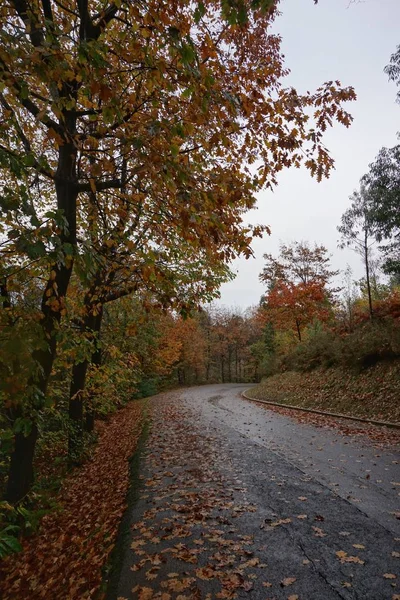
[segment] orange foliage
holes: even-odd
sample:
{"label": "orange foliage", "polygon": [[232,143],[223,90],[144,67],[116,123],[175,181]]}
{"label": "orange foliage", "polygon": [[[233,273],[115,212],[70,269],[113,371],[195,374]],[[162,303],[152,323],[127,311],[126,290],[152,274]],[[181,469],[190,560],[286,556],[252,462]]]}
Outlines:
{"label": "orange foliage", "polygon": [[315,320],[324,322],[328,320],[332,313],[332,309],[327,297],[327,294],[324,283],[311,281],[307,283],[294,283],[280,280],[276,282],[268,295],[265,305],[266,310],[264,316],[265,321],[272,321],[278,329],[288,330],[295,330],[301,341],[301,331]]}
{"label": "orange foliage", "polygon": [[23,553],[6,557],[0,569],[0,595],[3,600],[20,600],[24,598],[32,600],[60,598],[82,600],[93,598],[100,587],[102,579],[102,570],[114,546],[118,527],[126,506],[126,495],[129,479],[129,459],[135,449],[142,425],[141,407],[137,402],[117,412],[107,424],[98,423],[99,442],[92,460],[87,462],[81,469],[73,471],[65,481],[57,500],[63,509],[44,518],[38,534],[23,541]]}

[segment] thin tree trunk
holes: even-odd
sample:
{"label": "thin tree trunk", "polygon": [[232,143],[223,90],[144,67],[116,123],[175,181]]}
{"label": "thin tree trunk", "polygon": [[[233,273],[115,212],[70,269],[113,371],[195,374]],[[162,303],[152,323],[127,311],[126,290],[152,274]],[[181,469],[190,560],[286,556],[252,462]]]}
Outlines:
{"label": "thin tree trunk", "polygon": [[296,326],[298,337],[300,342],[302,341],[300,328],[300,324],[297,318],[296,319]]}
{"label": "thin tree trunk", "polygon": [[86,382],[86,378],[89,364],[101,365],[101,354],[100,349],[97,345],[101,326],[103,310],[97,306],[97,314],[93,315],[93,307],[89,302],[90,294],[87,299],[86,315],[81,327],[81,333],[84,335],[92,335],[96,338],[94,342],[96,346],[95,350],[92,354],[90,361],[87,359],[73,365],[72,372],[69,400],[69,413],[70,425],[68,445],[68,452],[70,460],[74,462],[78,459],[82,451],[83,435],[83,430],[92,431],[94,426],[94,411],[89,408],[86,412],[86,422],[84,425],[84,393]]}
{"label": "thin tree trunk", "polygon": [[240,381],[239,380],[238,365],[238,349],[236,344],[235,351],[235,372],[236,382]]}
{"label": "thin tree trunk", "polygon": [[[99,341],[101,329],[103,314],[103,307],[100,307],[99,311],[94,320],[93,330],[96,335],[95,344],[96,344],[96,348],[92,355],[91,360],[91,365],[97,369],[101,366],[102,362],[102,353]],[[92,395],[89,399],[87,409],[86,407],[85,422],[85,430],[88,432],[92,432],[94,429],[95,418],[96,416],[94,408],[94,398]]]}
{"label": "thin tree trunk", "polygon": [[370,318],[372,321],[373,317],[373,313],[372,296],[371,292],[370,273],[369,265],[368,248],[368,243],[367,232],[365,232],[364,252],[365,260],[366,277],[367,289],[369,308]]}

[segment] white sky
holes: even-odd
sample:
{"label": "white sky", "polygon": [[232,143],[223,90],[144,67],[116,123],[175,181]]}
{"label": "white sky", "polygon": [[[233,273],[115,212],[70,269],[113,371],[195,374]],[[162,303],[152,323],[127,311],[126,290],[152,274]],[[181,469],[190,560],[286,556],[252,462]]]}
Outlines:
{"label": "white sky", "polygon": [[258,209],[248,213],[248,222],[269,224],[272,234],[252,243],[256,259],[239,259],[232,266],[237,275],[235,281],[222,285],[219,303],[243,308],[257,304],[264,290],[258,278],[263,266],[263,253],[278,254],[280,241],[287,243],[303,240],[324,244],[332,254],[332,266],[337,269],[344,269],[349,262],[357,279],[363,275],[360,259],[352,250],[338,250],[337,245],[339,235],[336,229],[342,214],[349,205],[349,195],[357,188],[360,177],[364,174],[382,146],[394,146],[398,141],[396,134],[400,129],[400,106],[395,103],[396,87],[382,71],[400,42],[400,0],[320,0],[317,6],[310,0],[282,0],[280,7],[282,13],[274,27],[282,36],[282,50],[291,73],[286,81],[300,92],[314,90],[325,81],[339,79],[343,85],[353,85],[357,94],[357,101],[348,105],[354,120],[349,130],[338,124],[325,136],[325,143],[336,162],[336,168],[328,180],[318,184],[305,169],[290,169],[281,174],[278,187],[273,192],[264,192],[259,195]]}

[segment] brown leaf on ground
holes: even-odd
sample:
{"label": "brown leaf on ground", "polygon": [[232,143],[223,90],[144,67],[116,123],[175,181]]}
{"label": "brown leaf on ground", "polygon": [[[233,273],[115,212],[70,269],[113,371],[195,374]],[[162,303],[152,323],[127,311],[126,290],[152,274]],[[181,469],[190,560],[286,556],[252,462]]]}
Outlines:
{"label": "brown leaf on ground", "polygon": [[63,509],[45,516],[37,533],[23,542],[23,552],[7,557],[0,566],[0,595],[3,600],[37,600],[61,598],[72,600],[84,600],[93,598],[102,581],[102,568],[107,561],[115,543],[119,524],[126,505],[126,493],[129,482],[129,459],[135,449],[142,427],[142,403],[134,402],[116,413],[106,422],[96,422],[96,428],[99,438],[92,459],[70,473],[65,479],[56,500]]}
{"label": "brown leaf on ground", "polygon": [[343,563],[354,563],[363,565],[366,562],[356,556],[348,556],[347,552],[343,551],[338,551],[337,550],[336,555],[340,560]]}

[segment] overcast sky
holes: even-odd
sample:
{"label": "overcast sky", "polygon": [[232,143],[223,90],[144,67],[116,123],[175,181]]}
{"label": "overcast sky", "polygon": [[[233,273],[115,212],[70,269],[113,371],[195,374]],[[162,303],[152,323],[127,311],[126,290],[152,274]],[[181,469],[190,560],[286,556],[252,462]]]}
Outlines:
{"label": "overcast sky", "polygon": [[349,195],[357,188],[360,177],[364,174],[382,146],[393,146],[398,143],[396,132],[400,130],[400,106],[395,103],[396,87],[382,71],[400,42],[400,0],[320,0],[317,6],[310,0],[281,0],[281,14],[274,26],[282,36],[282,50],[291,73],[286,82],[301,92],[314,90],[325,81],[339,79],[343,85],[353,85],[357,94],[357,101],[348,105],[355,120],[348,130],[339,124],[326,134],[325,142],[336,162],[336,169],[328,180],[318,183],[304,170],[290,169],[281,174],[278,187],[272,192],[264,192],[259,195],[258,210],[249,212],[247,221],[269,224],[272,234],[252,243],[256,259],[242,259],[235,262],[232,269],[238,274],[235,280],[221,287],[221,300],[217,303],[244,308],[258,303],[264,288],[257,279],[263,267],[263,253],[277,254],[280,242],[289,243],[294,240],[306,240],[324,244],[332,254],[332,266],[343,270],[349,262],[357,279],[363,275],[360,259],[352,250],[341,251],[337,248],[338,234],[336,229],[342,214],[349,205]]}

